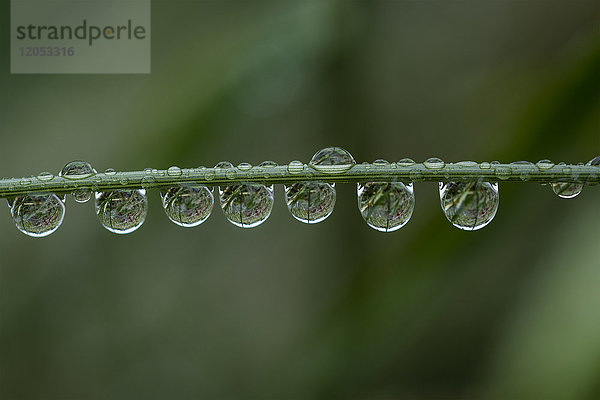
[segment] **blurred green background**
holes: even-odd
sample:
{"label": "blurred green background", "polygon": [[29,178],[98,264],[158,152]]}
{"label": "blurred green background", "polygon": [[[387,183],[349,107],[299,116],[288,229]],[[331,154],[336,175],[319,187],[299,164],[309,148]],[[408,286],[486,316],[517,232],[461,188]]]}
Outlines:
{"label": "blurred green background", "polygon": [[[230,225],[216,206],[210,219],[198,228],[184,229],[169,222],[161,209],[158,193],[149,192],[149,215],[143,227],[132,235],[116,236],[100,226],[91,204],[77,205],[69,197],[64,225],[47,239],[32,239],[16,231],[6,208],[0,215],[0,399],[190,399],[194,398],[351,399],[589,399],[600,397],[600,267],[598,230],[600,189],[591,186],[573,200],[558,199],[549,188],[533,184],[501,184],[497,218],[480,232],[463,232],[451,226],[441,212],[436,183],[415,184],[416,205],[412,220],[400,231],[386,235],[368,228],[358,212],[353,185],[338,185],[337,209],[328,220],[312,227],[296,222],[287,211],[281,187],[276,187],[276,203],[269,221],[248,231]],[[320,148],[336,145],[347,149],[359,160],[441,157],[446,160],[586,162],[600,153],[600,3],[596,1],[314,1],[284,2],[152,1],[152,75],[9,75],[9,1],[1,1],[0,156],[1,176],[26,176],[47,170],[58,172],[67,161],[83,158],[99,170],[210,166],[222,160],[241,162],[307,160]]]}

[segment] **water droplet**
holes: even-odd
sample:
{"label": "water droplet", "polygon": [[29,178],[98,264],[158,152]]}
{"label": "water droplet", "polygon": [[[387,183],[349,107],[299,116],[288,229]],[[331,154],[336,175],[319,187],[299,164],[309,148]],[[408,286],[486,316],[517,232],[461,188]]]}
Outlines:
{"label": "water droplet", "polygon": [[532,162],[528,161],[514,161],[516,162],[511,162],[511,165],[520,166],[533,166],[534,164]]}
{"label": "water droplet", "polygon": [[319,151],[314,155],[309,163],[310,166],[318,171],[325,173],[334,174],[342,173],[352,168],[356,163],[351,154],[346,150],[339,147],[329,147]]}
{"label": "water droplet", "polygon": [[294,160],[289,163],[287,169],[289,173],[294,174],[300,174],[304,169],[304,164],[300,161]]}
{"label": "water droplet", "polygon": [[47,236],[56,231],[63,221],[65,211],[65,207],[63,203],[55,194],[45,195],[27,194],[29,195],[15,197],[11,207],[11,214],[17,229],[29,236],[34,237],[42,237]]}
{"label": "water droplet", "polygon": [[84,161],[77,160],[67,163],[60,172],[59,176],[69,179],[74,180],[87,178],[92,176],[96,174],[97,172],[89,163]]}
{"label": "water droplet", "polygon": [[215,165],[215,168],[222,169],[234,168],[233,164],[231,162],[225,161],[221,161]]}
{"label": "water droplet", "polygon": [[413,159],[409,158],[404,158],[397,162],[398,166],[403,167],[409,167],[415,164],[415,162]]}
{"label": "water droplet", "polygon": [[373,164],[377,167],[386,167],[390,165],[388,161],[383,159],[378,159],[373,162]]}
{"label": "water droplet", "polygon": [[495,168],[495,172],[497,177],[502,180],[505,180],[509,178],[512,172],[511,168],[507,166],[499,166]]}
{"label": "water droplet", "polygon": [[175,177],[178,177],[182,175],[182,171],[180,167],[175,166],[170,166],[172,167],[168,168],[167,173],[169,176]]}
{"label": "water droplet", "polygon": [[289,185],[285,185],[285,198],[287,206],[293,217],[298,220],[305,223],[312,224],[320,222],[326,219],[333,211],[336,200],[336,192],[334,188],[331,184],[320,182],[302,182]]}
{"label": "water droplet", "polygon": [[491,164],[488,162],[483,162],[479,164],[479,168],[482,169],[489,169],[491,168]]}
{"label": "water droplet", "polygon": [[245,183],[240,185],[222,186],[219,187],[219,198],[221,207],[227,219],[233,224],[239,227],[248,228],[257,226],[267,220],[271,213],[274,201],[273,190],[273,186],[267,186],[255,183]]}
{"label": "water droplet", "polygon": [[536,163],[537,168],[541,171],[545,171],[551,169],[555,165],[552,161],[548,160],[541,160]]}
{"label": "water droplet", "polygon": [[131,233],[141,227],[145,220],[147,213],[147,202],[146,191],[143,189],[130,190],[122,189],[105,192],[95,192],[95,206],[96,212],[103,226],[108,230],[114,233],[121,234]]}
{"label": "water droplet", "polygon": [[583,189],[583,183],[569,182],[555,182],[551,184],[554,193],[561,198],[569,199],[575,197],[581,193]]}
{"label": "water droplet", "polygon": [[112,176],[116,174],[116,171],[114,169],[110,168],[108,169],[106,169],[105,172],[106,175]]}
{"label": "water droplet", "polygon": [[252,165],[248,163],[241,163],[238,165],[238,169],[242,171],[247,171],[251,169],[252,167]]}
{"label": "water droplet", "polygon": [[445,166],[445,162],[439,158],[430,158],[426,160],[423,164],[426,168],[431,169],[440,169],[444,167]]}
{"label": "water droplet", "polygon": [[499,202],[498,184],[486,182],[473,181],[469,182],[456,182],[440,183],[440,188],[439,190],[442,210],[449,221],[455,226],[464,230],[475,230],[480,229],[490,223],[496,214]]}
{"label": "water droplet", "polygon": [[265,161],[264,161],[259,164],[260,167],[270,168],[278,166],[278,164],[277,163],[273,161],[267,161],[269,160]]}
{"label": "water droplet", "polygon": [[591,166],[600,166],[600,156],[598,156],[589,161],[586,165]]}
{"label": "water droplet", "polygon": [[153,169],[151,168],[145,168],[144,171],[146,174],[150,174],[153,173]]}
{"label": "water droplet", "polygon": [[463,168],[467,168],[474,167],[478,165],[476,162],[472,161],[461,161],[454,164],[458,167]]}
{"label": "water droplet", "polygon": [[165,212],[169,219],[176,224],[183,227],[192,227],[197,226],[204,222],[210,215],[213,207],[214,200],[212,192],[206,186],[200,185],[181,185],[183,186],[170,188],[165,192],[161,193],[162,205]]}
{"label": "water droplet", "polygon": [[205,175],[205,179],[210,181],[211,180],[215,178],[216,174],[214,170],[213,169],[209,169],[211,170],[206,171]]}
{"label": "water droplet", "polygon": [[157,181],[155,177],[150,175],[146,176],[144,176],[141,181],[141,186],[144,188],[148,188],[153,186]]}
{"label": "water droplet", "polygon": [[413,212],[415,201],[412,183],[406,185],[400,182],[388,183],[376,183],[370,182],[363,185],[357,183],[358,206],[362,216],[369,226],[379,231],[386,232],[396,231],[405,225],[410,219]]}
{"label": "water droplet", "polygon": [[80,189],[82,190],[77,190],[72,192],[73,199],[78,203],[85,203],[91,199],[91,192],[90,190]]}
{"label": "water droplet", "polygon": [[40,172],[42,173],[38,174],[37,179],[43,182],[46,182],[52,180],[54,177],[54,175],[48,172]]}

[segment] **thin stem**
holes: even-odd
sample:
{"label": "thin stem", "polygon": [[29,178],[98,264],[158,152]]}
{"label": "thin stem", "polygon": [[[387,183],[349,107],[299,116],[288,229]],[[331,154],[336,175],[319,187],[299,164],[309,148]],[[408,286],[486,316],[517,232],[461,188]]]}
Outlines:
{"label": "thin stem", "polygon": [[543,170],[532,164],[450,163],[441,168],[431,169],[420,163],[404,166],[395,163],[387,164],[374,164],[365,163],[356,165],[344,172],[332,173],[321,169],[317,170],[305,164],[303,168],[290,168],[286,165],[273,167],[256,167],[246,170],[235,168],[204,168],[157,170],[99,173],[89,177],[78,179],[44,175],[39,177],[9,178],[0,180],[0,197],[8,198],[30,193],[53,193],[62,194],[84,189],[100,191],[141,188],[149,189],[175,186],[185,183],[195,183],[210,186],[239,184],[245,182],[254,182],[268,185],[275,184],[290,184],[306,181],[322,181],[334,183],[377,182],[421,182],[426,181],[439,182],[479,180],[493,182],[501,181],[546,183],[559,182],[577,182],[592,185],[600,183],[600,166],[592,165],[573,165],[559,164]]}

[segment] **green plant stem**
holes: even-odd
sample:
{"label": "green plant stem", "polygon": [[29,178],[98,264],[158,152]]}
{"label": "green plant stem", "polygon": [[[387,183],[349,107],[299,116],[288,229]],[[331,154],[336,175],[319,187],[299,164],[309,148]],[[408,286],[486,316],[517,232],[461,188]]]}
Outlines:
{"label": "green plant stem", "polygon": [[245,182],[254,182],[264,184],[290,184],[306,181],[322,181],[334,183],[379,182],[391,181],[418,182],[430,181],[437,182],[478,180],[493,182],[528,182],[541,183],[564,182],[577,182],[593,185],[600,183],[600,166],[578,165],[556,165],[546,170],[540,170],[536,165],[510,164],[496,164],[484,169],[480,165],[448,164],[439,169],[430,169],[419,163],[404,167],[393,163],[384,165],[363,163],[354,166],[348,170],[340,173],[330,173],[316,170],[305,164],[301,170],[291,172],[287,165],[272,167],[255,167],[244,171],[237,168],[202,168],[182,169],[180,174],[167,170],[116,172],[111,174],[99,173],[92,176],[75,180],[57,176],[45,180],[35,177],[0,179],[0,197],[8,198],[30,193],[69,193],[77,190],[86,189],[97,191],[142,188],[148,189],[168,187],[186,183],[195,183],[210,186],[239,184]]}

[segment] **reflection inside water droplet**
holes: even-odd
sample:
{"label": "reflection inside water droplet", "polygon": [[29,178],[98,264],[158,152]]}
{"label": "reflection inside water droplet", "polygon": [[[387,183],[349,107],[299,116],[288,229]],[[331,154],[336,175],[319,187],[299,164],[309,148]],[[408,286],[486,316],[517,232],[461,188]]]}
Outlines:
{"label": "reflection inside water droplet", "polygon": [[19,230],[29,236],[34,237],[42,237],[47,236],[56,231],[63,221],[65,210],[64,204],[55,194],[45,195],[28,194],[28,195],[16,197],[12,202],[11,213],[14,223]]}
{"label": "reflection inside water droplet", "polygon": [[268,219],[271,213],[274,201],[273,190],[273,186],[267,186],[255,183],[246,183],[239,185],[219,186],[219,198],[221,207],[227,219],[234,225],[245,228],[251,228],[259,225]]}
{"label": "reflection inside water droplet", "polygon": [[339,147],[330,147],[318,151],[311,159],[309,165],[313,168],[321,172],[335,174],[344,172],[350,169],[356,162],[350,153],[346,150]]}
{"label": "reflection inside water droplet", "polygon": [[310,224],[318,223],[326,219],[333,211],[336,199],[336,193],[335,189],[332,185],[321,182],[301,182],[290,185],[285,185],[285,198],[288,209],[294,218],[302,222]]}
{"label": "reflection inside water droplet", "polygon": [[400,182],[386,183],[377,183],[369,182],[363,185],[357,183],[358,206],[362,216],[369,226],[379,231],[386,232],[396,231],[402,227],[410,220],[414,208],[415,200],[412,183],[406,184]]}
{"label": "reflection inside water droplet", "polygon": [[169,219],[176,224],[183,227],[192,227],[197,226],[204,222],[210,215],[213,207],[214,200],[212,192],[206,186],[200,185],[181,185],[183,186],[170,188],[164,192],[161,192],[162,205],[165,212]]}
{"label": "reflection inside water droplet", "polygon": [[480,229],[490,223],[496,214],[499,202],[498,183],[472,181],[470,182],[456,182],[440,183],[440,188],[439,190],[442,210],[449,221],[455,226],[461,229],[470,231]]}
{"label": "reflection inside water droplet", "polygon": [[102,225],[108,230],[114,233],[121,234],[131,233],[141,227],[145,220],[147,213],[147,199],[145,189],[129,190],[124,189],[105,192],[95,192],[95,209]]}
{"label": "reflection inside water droplet", "polygon": [[583,189],[583,183],[571,182],[553,182],[551,186],[555,194],[562,198],[568,199],[573,198],[580,194]]}

